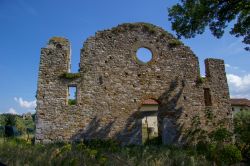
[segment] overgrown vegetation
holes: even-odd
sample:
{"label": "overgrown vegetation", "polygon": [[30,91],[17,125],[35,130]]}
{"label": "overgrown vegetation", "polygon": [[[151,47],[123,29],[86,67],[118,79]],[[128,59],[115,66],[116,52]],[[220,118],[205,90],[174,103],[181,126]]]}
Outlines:
{"label": "overgrown vegetation", "polygon": [[61,78],[72,79],[80,78],[80,73],[63,73],[61,76]]}
{"label": "overgrown vegetation", "polygon": [[205,83],[205,77],[198,77],[196,81],[197,85],[201,85],[201,84]]}
{"label": "overgrown vegetation", "polygon": [[17,116],[12,114],[3,114],[2,118],[3,116],[3,119],[2,123],[4,123],[1,125],[11,126],[15,126],[17,121]]}
{"label": "overgrown vegetation", "polygon": [[67,143],[58,143],[43,145],[39,144],[33,145],[29,142],[19,139],[9,139],[4,141],[0,141],[0,156],[1,161],[8,165],[86,165],[148,165],[152,166],[167,165],[183,165],[187,166],[200,165],[209,166],[214,164],[219,165],[230,165],[238,162],[242,160],[241,153],[235,145],[229,144],[214,144],[216,143],[204,144],[200,143],[195,147],[181,147],[183,148],[172,146],[155,145],[133,146],[120,146],[117,142],[110,140],[103,141],[99,140],[93,140],[89,142]]}
{"label": "overgrown vegetation", "polygon": [[212,120],[214,116],[213,112],[211,112],[213,111],[209,109],[205,109],[205,115],[208,120]]}
{"label": "overgrown vegetation", "polygon": [[[151,165],[155,166],[164,165],[186,165],[184,166],[216,165],[221,166],[226,165],[230,165],[242,162],[247,165],[250,161],[249,154],[250,124],[250,113],[246,111],[238,112],[234,117],[234,124],[236,139],[236,143],[232,145],[232,138],[233,134],[224,128],[219,128],[208,135],[206,134],[210,139],[199,137],[195,134],[202,135],[202,130],[198,127],[195,128],[195,132],[190,133],[197,139],[195,144],[183,147],[167,146],[159,144],[159,140],[156,139],[152,141],[145,142],[145,144],[141,146],[120,146],[119,143],[112,140],[93,140],[86,142],[82,141],[77,143],[56,143],[44,145],[38,144],[34,145],[30,139],[25,139],[21,136],[14,138],[10,138],[0,139],[0,161],[5,164],[10,165],[92,165],[146,165],[144,166]],[[199,126],[199,117],[194,115],[192,122],[195,126]],[[4,121],[2,116],[0,116],[0,123]]]}
{"label": "overgrown vegetation", "polygon": [[28,138],[31,135],[33,135],[35,128],[34,118],[35,114],[29,116],[23,117],[19,115],[7,114],[1,114],[0,117],[0,137],[8,136],[9,137],[16,136],[14,135],[27,136],[28,134]]}
{"label": "overgrown vegetation", "polygon": [[151,24],[145,23],[139,23],[135,24],[129,23],[125,23],[121,25],[120,25],[117,27],[111,29],[112,32],[115,33],[125,32],[127,30],[131,30],[136,29],[140,27],[142,27],[142,30],[146,32],[148,32],[152,34],[156,33],[157,31],[157,27]]}
{"label": "overgrown vegetation", "polygon": [[170,48],[176,47],[184,44],[179,40],[175,39],[171,39],[173,40],[170,40],[168,44]]}
{"label": "overgrown vegetation", "polygon": [[124,32],[128,30],[133,30],[138,28],[142,28],[141,30],[145,32],[150,32],[148,33],[153,34],[158,33],[156,32],[160,30],[159,29],[161,29],[160,31],[161,31],[162,34],[161,35],[162,37],[167,36],[172,36],[172,35],[162,29],[158,27],[152,24],[140,22],[136,23],[126,23],[122,24],[117,27],[111,29],[111,33],[112,32],[116,34]]}
{"label": "overgrown vegetation", "polygon": [[5,142],[2,141],[0,144],[0,158],[2,162],[8,165],[80,165],[139,165],[150,165],[154,166],[165,165],[188,165],[210,165],[213,163],[205,159],[203,155],[197,154],[194,149],[188,148],[182,149],[177,147],[163,146],[127,146],[123,147],[119,146],[116,142],[110,141],[104,141],[96,140],[89,142],[84,142],[68,144],[61,143],[45,145],[31,145],[31,144],[18,139],[14,140],[9,140]]}
{"label": "overgrown vegetation", "polygon": [[62,44],[67,44],[68,42],[68,40],[64,38],[60,37],[55,37],[57,36],[53,37],[50,39],[50,41],[64,43]]}
{"label": "overgrown vegetation", "polygon": [[235,114],[234,117],[234,130],[236,142],[236,144],[239,148],[241,150],[242,154],[245,159],[250,160],[250,111],[244,110],[246,111],[241,111]]}
{"label": "overgrown vegetation", "polygon": [[68,99],[68,105],[76,105],[76,99]]}

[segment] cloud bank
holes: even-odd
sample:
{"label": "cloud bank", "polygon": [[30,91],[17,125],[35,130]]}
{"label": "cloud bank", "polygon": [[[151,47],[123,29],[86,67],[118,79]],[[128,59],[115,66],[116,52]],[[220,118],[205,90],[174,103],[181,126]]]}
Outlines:
{"label": "cloud bank", "polygon": [[15,109],[11,107],[12,108],[8,108],[10,109],[5,113],[14,114],[18,114]]}
{"label": "cloud bank", "polygon": [[250,74],[245,75],[241,76],[234,74],[227,74],[227,78],[230,89],[231,97],[238,98],[246,98],[250,99]]}
{"label": "cloud bank", "polygon": [[19,97],[15,97],[14,100],[19,103],[20,107],[25,108],[23,109],[34,110],[36,107],[36,100],[32,101],[28,101],[24,100],[20,97],[18,98]]}

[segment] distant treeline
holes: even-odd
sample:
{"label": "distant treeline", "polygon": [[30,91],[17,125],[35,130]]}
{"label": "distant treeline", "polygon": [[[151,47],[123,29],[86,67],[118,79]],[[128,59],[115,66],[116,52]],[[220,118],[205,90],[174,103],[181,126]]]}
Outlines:
{"label": "distant treeline", "polygon": [[14,136],[28,134],[33,133],[35,129],[35,114],[16,115],[12,114],[0,114],[0,135],[1,137],[10,136]]}

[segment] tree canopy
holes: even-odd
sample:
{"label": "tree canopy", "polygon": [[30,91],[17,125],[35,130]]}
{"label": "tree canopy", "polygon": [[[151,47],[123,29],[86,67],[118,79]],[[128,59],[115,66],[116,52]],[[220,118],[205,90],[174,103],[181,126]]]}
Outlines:
{"label": "tree canopy", "polygon": [[16,120],[17,122],[16,117],[16,115],[10,114],[4,114],[4,120],[5,124],[3,125],[11,126],[15,126],[16,124]]}
{"label": "tree canopy", "polygon": [[193,38],[197,34],[202,34],[207,26],[215,37],[220,38],[223,36],[225,28],[227,27],[230,22],[235,23],[230,31],[230,34],[239,37],[243,37],[243,43],[247,44],[246,50],[250,52],[250,0],[181,0],[181,2],[175,5],[168,9],[169,15],[169,21],[171,21],[173,30],[176,31],[178,37]]}

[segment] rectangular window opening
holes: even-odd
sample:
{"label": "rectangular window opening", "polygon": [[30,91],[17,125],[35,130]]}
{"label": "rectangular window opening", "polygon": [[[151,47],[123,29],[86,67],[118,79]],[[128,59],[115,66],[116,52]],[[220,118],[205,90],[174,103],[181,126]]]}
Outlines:
{"label": "rectangular window opening", "polygon": [[212,106],[212,103],[210,89],[208,88],[204,88],[204,94],[205,106]]}
{"label": "rectangular window opening", "polygon": [[76,105],[77,101],[77,96],[76,98],[77,94],[77,87],[75,86],[69,86],[68,89],[68,105]]}

